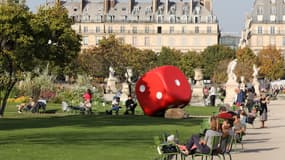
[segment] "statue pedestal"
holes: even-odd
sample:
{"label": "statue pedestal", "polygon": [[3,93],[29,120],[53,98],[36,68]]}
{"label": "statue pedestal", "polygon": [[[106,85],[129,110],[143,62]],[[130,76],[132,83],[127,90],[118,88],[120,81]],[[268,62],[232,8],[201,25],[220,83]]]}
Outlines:
{"label": "statue pedestal", "polygon": [[201,85],[194,85],[192,88],[192,92],[191,105],[204,106],[203,91],[203,86]]}
{"label": "statue pedestal", "polygon": [[129,91],[129,87],[128,83],[124,82],[123,84],[122,82],[122,93],[120,98],[121,102],[125,103],[125,102],[128,98],[129,93],[130,95]]}
{"label": "statue pedestal", "polygon": [[258,80],[256,79],[258,78],[254,78],[252,84],[254,87],[256,95],[259,96],[260,94],[259,88],[260,84]]}
{"label": "statue pedestal", "polygon": [[114,78],[108,78],[107,81],[107,87],[106,85],[107,88],[106,89],[107,93],[116,93],[117,91],[116,84],[117,80]]}
{"label": "statue pedestal", "polygon": [[227,104],[232,105],[236,96],[236,92],[235,91],[238,87],[238,83],[233,81],[229,82],[227,82],[226,85],[226,96],[224,100],[224,103]]}

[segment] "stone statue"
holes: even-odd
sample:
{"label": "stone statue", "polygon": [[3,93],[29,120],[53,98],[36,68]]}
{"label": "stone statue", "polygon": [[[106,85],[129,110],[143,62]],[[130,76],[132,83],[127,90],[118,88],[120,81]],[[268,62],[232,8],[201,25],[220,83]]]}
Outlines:
{"label": "stone statue", "polygon": [[235,81],[236,83],[237,77],[234,72],[234,70],[237,64],[237,59],[236,59],[232,61],[231,61],[228,66],[227,72],[228,76],[228,81]]}
{"label": "stone statue", "polygon": [[255,93],[258,95],[260,95],[259,88],[260,84],[257,78],[259,70],[261,69],[259,67],[258,69],[254,63],[253,68],[253,72],[252,77],[253,75],[253,79],[252,83],[255,89]]}
{"label": "stone statue", "polygon": [[253,78],[257,78],[259,70],[261,69],[259,67],[258,69],[254,63],[253,68],[253,76],[252,74]]}
{"label": "stone statue", "polygon": [[240,87],[239,86],[239,85],[236,80],[237,80],[237,77],[234,72],[235,68],[237,64],[237,59],[234,60],[229,63],[227,70],[228,78],[228,79],[225,85],[226,89],[226,96],[224,100],[224,103],[227,104],[232,105],[234,101],[236,95],[235,93],[235,89]]}
{"label": "stone statue", "polygon": [[133,75],[132,69],[131,68],[127,68],[127,73],[126,71],[125,76],[127,80],[127,82],[131,83],[133,81],[131,79]]}
{"label": "stone statue", "polygon": [[106,89],[107,93],[116,93],[117,91],[116,85],[117,81],[117,78],[115,76],[115,69],[114,71],[113,67],[110,66],[109,69],[109,76],[107,80],[107,84],[106,88],[107,87]]}
{"label": "stone statue", "polygon": [[112,78],[116,77],[114,76],[115,72],[115,71],[111,65],[109,68],[109,79]]}
{"label": "stone statue", "polygon": [[199,68],[195,69],[194,70],[194,74],[195,72],[194,77],[194,79],[197,81],[203,80],[203,77],[202,70]]}
{"label": "stone statue", "polygon": [[195,82],[196,80],[196,85],[201,85],[202,87],[203,83],[202,82],[203,78],[203,74],[201,69],[200,68],[196,68],[195,70],[194,68],[194,74],[195,72],[194,77]]}

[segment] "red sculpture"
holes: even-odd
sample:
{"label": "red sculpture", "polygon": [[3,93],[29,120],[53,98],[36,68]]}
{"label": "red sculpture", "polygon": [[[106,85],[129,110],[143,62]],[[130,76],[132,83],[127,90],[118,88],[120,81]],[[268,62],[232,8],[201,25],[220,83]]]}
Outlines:
{"label": "red sculpture", "polygon": [[135,89],[136,95],[139,103],[143,110],[146,115],[153,116],[163,115],[165,111],[169,108],[182,108],[187,105],[190,101],[192,95],[191,91],[191,87],[186,77],[177,67],[168,65],[166,66],[162,66],[151,70],[146,73],[137,81]]}

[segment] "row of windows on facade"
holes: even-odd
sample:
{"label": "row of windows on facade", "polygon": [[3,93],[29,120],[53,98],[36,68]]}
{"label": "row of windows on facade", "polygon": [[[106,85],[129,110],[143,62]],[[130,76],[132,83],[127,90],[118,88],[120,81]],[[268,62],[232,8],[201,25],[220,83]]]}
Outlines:
{"label": "row of windows on facade", "polygon": [[[168,46],[174,46],[175,41],[176,42],[180,43],[178,44],[181,46],[189,46],[188,38],[182,37],[180,39],[180,42],[177,41],[179,41],[179,39],[170,37],[168,39]],[[148,36],[144,37],[144,40],[142,45],[145,47],[154,46],[162,46],[162,41],[161,37],[157,37],[155,41],[156,41],[156,44],[151,44],[150,41],[150,37],[146,37]],[[212,38],[207,38],[206,40],[206,44],[202,43],[200,43],[200,38],[196,37],[193,37],[193,44],[190,45],[192,46],[196,46],[207,45],[205,46],[213,45],[213,41]],[[134,46],[140,45],[138,43],[138,37],[134,36],[133,36],[130,43]],[[87,36],[83,36],[82,40],[82,44],[86,46],[89,45],[89,37]],[[102,40],[102,37],[95,37],[95,45],[98,45],[100,40]],[[124,37],[118,37],[119,40],[123,43],[125,43],[126,42]]]}
{"label": "row of windows on facade", "polygon": [[[153,13],[152,10],[152,6],[149,6],[144,9],[144,12],[141,8],[141,6],[135,6],[132,11],[132,15],[140,15],[138,14],[151,15]],[[187,4],[185,4],[182,8],[182,12],[179,12],[183,15],[189,15],[190,6]],[[175,15],[177,10],[175,5],[172,5],[169,9],[169,14],[171,15]],[[165,11],[165,7],[162,5],[158,7],[157,14],[159,15],[163,15]],[[194,15],[200,14],[201,8],[201,6],[196,6],[194,10],[193,14],[196,14]],[[129,12],[129,10],[127,8],[123,7],[122,9],[121,7],[121,12],[125,13],[125,14]],[[88,13],[90,7],[86,6],[83,11],[84,13]],[[78,11],[78,7],[73,7],[73,12],[77,12]],[[98,11],[99,13],[103,11],[103,8],[99,8]],[[114,11],[118,11],[118,8],[114,8]],[[67,6],[66,6],[66,8],[71,8]]]}
{"label": "row of windows on facade", "polygon": [[272,46],[276,46],[278,48],[285,47],[285,37],[282,37],[282,42],[278,42],[276,41],[276,37],[269,37],[269,39],[267,38],[265,38],[261,36],[262,37],[257,37],[256,40],[256,44],[258,47],[262,47],[270,45]]}
{"label": "row of windows on facade", "polygon": [[[266,9],[263,5],[259,5],[258,7],[257,5],[256,13],[257,15],[261,15],[265,13],[264,11],[267,11],[267,7]],[[275,15],[277,14],[277,9],[279,6],[273,5],[271,6],[270,7],[270,14]],[[285,9],[282,7],[281,6],[281,11],[278,10],[280,13],[285,13]]]}
{"label": "row of windows on facade", "polygon": [[284,23],[285,21],[285,15],[282,16],[282,17],[274,15],[270,15],[269,17],[265,17],[262,15],[258,15],[255,17],[258,22],[266,21],[275,22],[279,22],[277,21],[282,22]]}
{"label": "row of windows on facade", "polygon": [[[96,25],[95,30],[89,29],[88,26],[84,26],[83,28],[83,32],[86,33],[123,33],[154,33],[161,34],[162,32],[162,27],[160,26],[157,27],[156,30],[151,29],[147,26],[143,29],[145,30],[137,30],[139,29],[135,26],[130,30],[126,30],[126,27],[121,25],[120,30],[113,30],[113,28],[112,26],[108,26],[106,31],[104,28],[104,27],[97,26]],[[211,26],[207,26],[206,31],[201,31],[199,26],[195,26],[194,29],[195,30],[187,30],[187,28],[183,26],[178,31],[176,28],[176,31],[174,26],[170,26],[168,32],[169,33],[206,33],[212,33],[212,28]],[[81,32],[81,30],[78,31]]]}
{"label": "row of windows on facade", "polygon": [[117,20],[115,15],[107,15],[105,19],[104,15],[100,15],[96,16],[93,18],[89,15],[85,15],[81,16],[77,15],[78,16],[71,16],[72,20],[76,22],[133,22],[131,21],[138,22],[148,22],[167,23],[213,23],[217,20],[216,19],[215,17],[211,15],[207,16],[198,16],[200,15],[190,16],[184,15],[180,17],[180,16],[171,15],[166,17],[167,16],[159,15],[154,17],[152,16],[142,16],[144,17],[137,16],[128,16],[126,15],[120,16],[119,15]]}
{"label": "row of windows on facade", "polygon": [[257,29],[257,34],[285,34],[285,26],[284,26],[282,31],[279,27],[277,30],[275,26],[266,27],[260,26],[258,26]]}

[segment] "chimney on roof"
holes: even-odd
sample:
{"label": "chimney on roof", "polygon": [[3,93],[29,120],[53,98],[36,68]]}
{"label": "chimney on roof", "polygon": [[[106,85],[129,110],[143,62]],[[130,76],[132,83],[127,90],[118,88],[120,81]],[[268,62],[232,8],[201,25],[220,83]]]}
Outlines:
{"label": "chimney on roof", "polygon": [[165,0],[165,10],[164,8],[165,11],[166,16],[168,14],[169,6],[169,0]]}
{"label": "chimney on roof", "polygon": [[212,0],[200,0],[200,5],[205,7],[211,14],[212,12]]}
{"label": "chimney on roof", "polygon": [[107,14],[110,8],[110,0],[104,0],[104,14]]}
{"label": "chimney on roof", "polygon": [[111,8],[114,8],[116,4],[116,0],[111,0],[110,5]]}
{"label": "chimney on roof", "polygon": [[157,10],[160,3],[160,0],[152,0],[152,8],[154,14]]}
{"label": "chimney on roof", "polygon": [[189,14],[192,15],[193,9],[193,0],[189,0]]}
{"label": "chimney on roof", "polygon": [[135,0],[129,0],[129,13],[131,14],[135,4]]}

